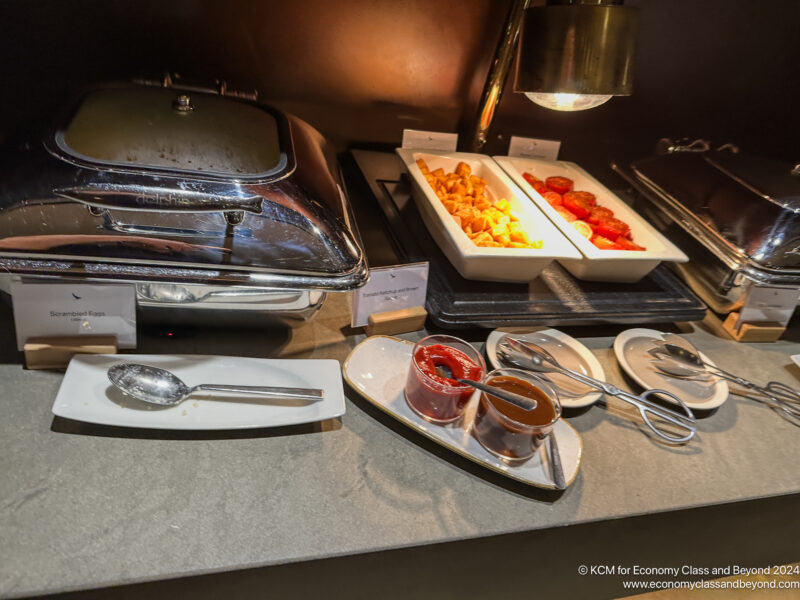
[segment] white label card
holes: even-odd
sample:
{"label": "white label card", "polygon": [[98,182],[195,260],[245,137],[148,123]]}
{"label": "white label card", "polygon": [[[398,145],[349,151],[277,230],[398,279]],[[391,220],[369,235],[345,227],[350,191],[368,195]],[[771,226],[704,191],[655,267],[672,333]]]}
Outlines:
{"label": "white label card", "polygon": [[35,337],[59,337],[89,335],[116,335],[119,348],[136,348],[136,336],[135,286],[131,284],[120,285],[116,284],[103,285],[61,283],[53,284],[14,283],[11,287],[18,349],[23,350],[26,341]]}
{"label": "white label card", "polygon": [[798,289],[764,286],[752,286],[748,292],[747,297],[741,310],[736,325],[737,330],[744,323],[774,322],[784,326],[789,322],[796,307],[800,293]]}
{"label": "white label card", "polygon": [[514,157],[531,158],[545,160],[557,160],[561,142],[557,140],[551,140],[512,136],[509,144],[508,155]]}
{"label": "white label card", "polygon": [[362,327],[367,325],[371,314],[420,306],[424,307],[426,298],[429,264],[425,262],[405,265],[377,268],[371,268],[369,281],[362,287],[354,291],[353,302],[352,327]]}
{"label": "white label card", "polygon": [[445,133],[407,129],[403,129],[402,148],[422,149],[437,150],[449,152],[456,151],[458,139],[458,134],[452,133]]}

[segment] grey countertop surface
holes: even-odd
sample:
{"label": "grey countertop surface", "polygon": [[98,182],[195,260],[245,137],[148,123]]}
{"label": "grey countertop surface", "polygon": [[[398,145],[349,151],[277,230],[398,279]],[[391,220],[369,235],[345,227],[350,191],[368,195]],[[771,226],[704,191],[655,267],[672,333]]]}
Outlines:
{"label": "grey countertop surface", "polygon": [[[699,421],[699,436],[686,446],[668,447],[654,441],[625,406],[614,400],[569,419],[584,439],[584,460],[576,482],[560,496],[513,483],[442,449],[384,416],[348,388],[346,414],[339,420],[311,425],[233,433],[161,432],[95,426],[54,418],[50,410],[62,378],[61,373],[26,370],[8,357],[0,363],[0,441],[0,596],[9,597],[89,588],[442,542],[800,492],[800,431],[762,404],[734,395],[715,413]],[[345,358],[364,335],[348,329],[348,296],[334,294],[317,318],[298,330],[228,332],[209,330],[165,338],[159,330],[145,330],[140,337],[140,352],[223,354],[274,357]],[[756,381],[777,380],[799,386],[800,371],[788,357],[800,351],[799,343],[739,344],[716,336],[700,325],[688,325],[686,336],[701,350],[730,369]],[[579,338],[597,355],[611,382],[630,389],[612,354],[614,329],[581,329]],[[473,341],[481,343],[487,332],[477,332]]]}

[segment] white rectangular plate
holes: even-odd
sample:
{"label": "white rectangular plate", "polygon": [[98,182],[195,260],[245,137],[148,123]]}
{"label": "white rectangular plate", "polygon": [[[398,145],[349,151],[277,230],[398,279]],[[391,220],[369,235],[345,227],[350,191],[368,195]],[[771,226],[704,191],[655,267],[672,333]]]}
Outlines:
{"label": "white rectangular plate", "polygon": [[[683,252],[668,240],[622,200],[575,163],[503,156],[494,156],[497,162],[542,211],[580,251],[584,258],[578,259],[565,259],[558,261],[578,279],[601,281],[634,282],[642,278],[662,261],[687,262],[688,258]],[[575,190],[587,191],[596,195],[598,204],[607,207],[630,226],[634,242],[645,247],[646,251],[603,250],[596,247],[553,209],[550,205],[522,176],[525,171],[543,180],[551,176],[563,176],[573,180]]]}
{"label": "white rectangular plate", "polygon": [[[443,426],[433,424],[423,419],[408,406],[404,396],[404,388],[410,364],[414,344],[404,340],[387,336],[373,336],[360,343],[352,352],[343,365],[344,378],[355,390],[374,405],[410,428],[466,458],[515,480],[538,488],[555,489],[548,452],[549,442],[542,445],[530,459],[519,465],[510,465],[489,452],[471,435],[471,426],[479,399],[476,393],[465,410],[464,417],[456,423]],[[562,418],[554,426],[553,434],[557,436],[559,453],[567,486],[571,485],[577,476],[582,456],[582,441],[577,431]]]}
{"label": "white rectangular plate", "polygon": [[[580,253],[507,176],[490,157],[478,154],[407,149],[396,149],[411,174],[413,197],[430,234],[462,277],[472,280],[518,282],[527,282],[535,279],[544,268],[555,258],[569,258],[580,259]],[[535,249],[519,248],[487,248],[477,246],[464,232],[448,212],[424,177],[415,161],[419,158],[424,159],[432,172],[441,166],[447,173],[455,171],[459,161],[467,163],[474,174],[486,180],[489,199],[494,201],[505,198],[520,221],[531,240],[542,240],[542,248]]]}
{"label": "white rectangular plate", "polygon": [[[333,360],[274,359],[201,355],[78,355],[70,362],[51,411],[57,416],[98,424],[141,428],[183,430],[215,430],[271,427],[314,422],[344,415],[345,407],[339,361]],[[173,407],[163,408],[138,401],[124,394],[112,386],[107,377],[108,367],[123,362],[135,362],[168,369],[190,386],[205,383],[317,388],[324,390],[325,398],[318,402],[261,399],[253,396],[223,396],[202,392]]]}

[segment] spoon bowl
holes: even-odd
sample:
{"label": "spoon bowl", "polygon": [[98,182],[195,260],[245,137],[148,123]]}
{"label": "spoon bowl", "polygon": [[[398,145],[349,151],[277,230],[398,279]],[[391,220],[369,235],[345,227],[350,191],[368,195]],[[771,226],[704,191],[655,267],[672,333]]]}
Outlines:
{"label": "spoon bowl", "polygon": [[656,369],[670,376],[683,379],[689,379],[701,381],[708,381],[714,378],[713,374],[687,366],[683,363],[665,358],[655,359],[650,361]]}
{"label": "spoon bowl", "polygon": [[663,349],[666,355],[678,361],[702,370],[706,368],[706,363],[694,352],[684,347],[669,343],[664,343],[659,345],[659,348]]}
{"label": "spoon bowl", "polygon": [[148,403],[166,406],[177,404],[184,400],[191,392],[191,388],[171,372],[157,367],[133,363],[124,363],[109,367],[108,376],[111,383],[123,392],[137,399]]}

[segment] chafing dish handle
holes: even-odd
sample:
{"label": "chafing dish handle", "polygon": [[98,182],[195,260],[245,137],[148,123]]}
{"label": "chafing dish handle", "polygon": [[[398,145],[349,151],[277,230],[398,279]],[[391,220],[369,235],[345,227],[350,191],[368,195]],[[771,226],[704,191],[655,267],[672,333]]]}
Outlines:
{"label": "chafing dish handle", "polygon": [[259,196],[226,196],[199,192],[138,186],[107,185],[65,188],[52,190],[56,196],[85,204],[98,213],[106,209],[114,209],[159,212],[212,212],[245,211],[255,213],[261,213],[263,199]]}

